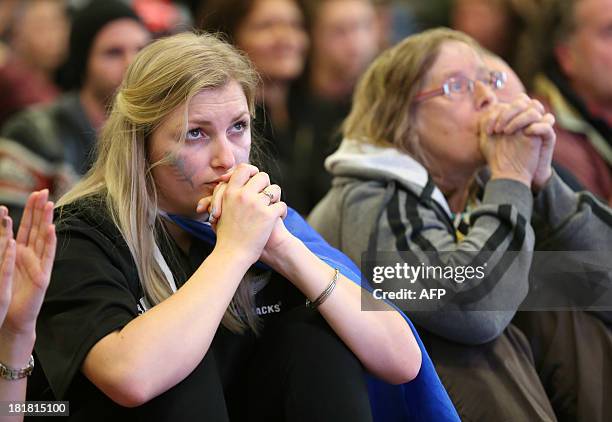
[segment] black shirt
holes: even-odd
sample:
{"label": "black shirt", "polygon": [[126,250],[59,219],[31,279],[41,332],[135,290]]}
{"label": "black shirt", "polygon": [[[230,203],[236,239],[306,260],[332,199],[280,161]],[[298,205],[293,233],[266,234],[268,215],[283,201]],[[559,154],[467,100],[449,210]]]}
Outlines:
{"label": "black shirt", "polygon": [[[58,246],[50,284],[37,323],[37,339],[35,349],[38,368],[37,385],[29,385],[28,399],[69,400],[71,420],[108,420],[114,417],[135,419],[146,418],[147,405],[132,409],[123,408],[110,400],[81,373],[80,368],[89,350],[101,339],[114,331],[119,330],[143,312],[142,302],[143,294],[135,265],[126,243],[108,215],[103,202],[95,198],[80,201],[63,209],[57,223]],[[235,334],[220,325],[208,353],[214,353],[224,391],[231,390],[234,382],[247,364],[257,339],[254,333]],[[265,327],[286,310],[304,305],[304,296],[287,280],[272,272],[266,285],[255,297],[257,309]],[[182,253],[172,240],[160,244],[160,250],[172,272],[179,289],[209,254],[213,247],[194,239],[188,255]],[[194,420],[203,415],[190,415],[188,405],[182,416],[187,420]],[[158,401],[183,382],[154,399]],[[45,378],[49,383],[41,387],[40,380]],[[189,335],[189,327],[185,327],[185,335]]]}

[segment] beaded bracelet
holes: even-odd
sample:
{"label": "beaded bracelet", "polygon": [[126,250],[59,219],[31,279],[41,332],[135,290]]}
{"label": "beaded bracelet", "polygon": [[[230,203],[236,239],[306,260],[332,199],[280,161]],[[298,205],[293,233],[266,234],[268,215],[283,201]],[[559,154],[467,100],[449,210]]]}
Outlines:
{"label": "beaded bracelet", "polygon": [[326,288],[314,301],[306,300],[306,307],[310,308],[315,309],[323,303],[327,298],[331,294],[335,287],[340,274],[339,268],[334,268],[335,273],[330,283]]}

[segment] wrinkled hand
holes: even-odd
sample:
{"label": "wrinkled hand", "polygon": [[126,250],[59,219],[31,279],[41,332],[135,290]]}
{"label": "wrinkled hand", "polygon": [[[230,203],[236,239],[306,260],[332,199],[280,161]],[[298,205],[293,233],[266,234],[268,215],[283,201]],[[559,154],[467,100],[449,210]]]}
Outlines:
{"label": "wrinkled hand", "polygon": [[550,134],[547,129],[551,116],[544,113],[544,107],[536,100],[531,99],[526,95],[522,94],[519,98],[511,103],[498,103],[480,120],[480,147],[490,169],[493,178],[508,178],[520,181],[530,187],[536,174],[540,177],[545,176],[545,165],[546,157],[540,160],[544,138],[548,146],[555,141],[550,141]]}
{"label": "wrinkled hand", "polygon": [[[210,214],[209,220],[217,234],[217,247],[226,249],[235,253],[240,250],[248,257],[249,261],[254,262],[260,259],[264,250],[281,242],[284,234],[282,220],[287,212],[287,207],[280,199],[280,187],[271,184],[267,173],[259,172],[256,167],[242,163],[232,173],[227,183],[219,183],[210,197],[202,198],[198,204],[197,211],[201,212],[205,211],[207,206]],[[272,199],[262,192],[266,187],[274,193]]]}
{"label": "wrinkled hand", "polygon": [[[52,223],[53,217],[53,203],[48,201],[48,190],[32,193],[28,199],[17,235],[16,242],[13,238],[12,222],[7,215],[3,215],[2,222],[2,243],[10,245],[4,251],[1,276],[2,292],[2,303],[6,298],[7,292],[10,292],[10,301],[1,329],[12,334],[26,334],[34,332],[36,320],[42,304],[44,296],[50,280],[56,245],[55,227]],[[11,256],[11,247],[14,251],[14,260]]]}
{"label": "wrinkled hand", "polygon": [[556,139],[556,134],[553,127],[555,120],[554,116],[549,113],[545,113],[541,120],[528,126],[523,132],[528,136],[535,136],[541,138],[541,147],[538,162],[533,176],[532,187],[536,192],[542,189],[548,181],[552,175],[552,162]]}

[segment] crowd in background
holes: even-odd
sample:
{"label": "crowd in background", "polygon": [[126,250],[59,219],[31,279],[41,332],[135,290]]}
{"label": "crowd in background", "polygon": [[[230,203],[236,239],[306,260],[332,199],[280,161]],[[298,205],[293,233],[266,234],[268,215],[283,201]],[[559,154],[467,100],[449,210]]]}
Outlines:
{"label": "crowd in background", "polygon": [[[247,1],[133,1],[133,28],[106,27],[112,17],[96,9],[79,18],[79,12],[88,1],[39,0],[27,1],[10,0],[0,4],[0,134],[4,139],[0,145],[0,199],[12,208],[22,206],[29,192],[47,187],[55,199],[89,169],[96,133],[105,120],[105,110],[133,53],[153,38],[193,28],[221,33],[252,59],[264,82],[259,96],[255,127],[260,147],[255,160],[289,190],[288,203],[305,216],[327,191],[332,181],[322,164],[338,145],[340,124],[350,109],[352,90],[360,75],[379,52],[406,36],[433,26],[446,25],[472,35],[481,45],[507,62],[514,70],[526,88],[555,112],[560,141],[555,157],[556,165],[574,175],[578,182],[608,202],[612,201],[610,126],[610,87],[606,75],[610,52],[606,51],[609,28],[598,11],[607,9],[605,0],[582,2],[574,17],[566,12],[571,2],[559,0],[441,0],[430,2],[415,0],[285,0],[253,2]],[[103,51],[105,41],[112,50]]]}
{"label": "crowd in background", "polygon": [[194,29],[218,34],[248,56],[262,80],[255,98],[251,162],[270,174],[271,182],[283,187],[283,200],[306,218],[332,187],[332,175],[326,169],[326,159],[338,149],[342,139],[342,124],[352,111],[354,90],[366,70],[380,54],[406,37],[442,25],[467,33],[487,51],[490,71],[504,72],[505,89],[496,94],[499,101],[511,103],[521,91],[538,100],[555,118],[556,145],[553,156],[554,170],[573,191],[586,190],[606,204],[612,204],[612,0],[179,0],[3,0],[0,4],[0,203],[6,205],[16,228],[31,192],[47,189],[49,200],[57,200],[87,173],[95,159],[97,135],[108,118],[109,107],[130,63],[138,52],[156,38]]}

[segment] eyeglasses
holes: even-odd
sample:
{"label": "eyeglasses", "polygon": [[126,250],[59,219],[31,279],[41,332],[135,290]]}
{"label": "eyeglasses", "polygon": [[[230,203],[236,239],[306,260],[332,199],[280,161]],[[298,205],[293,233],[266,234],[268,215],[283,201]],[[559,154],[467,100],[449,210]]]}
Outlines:
{"label": "eyeglasses", "polygon": [[[415,102],[420,102],[437,96],[444,95],[450,98],[454,98],[469,92],[469,94],[473,92],[476,81],[460,75],[448,78],[440,88],[434,90],[421,92],[415,96]],[[476,79],[489,86],[495,90],[502,89],[505,85],[507,78],[506,72],[496,71],[490,71],[485,77]]]}

